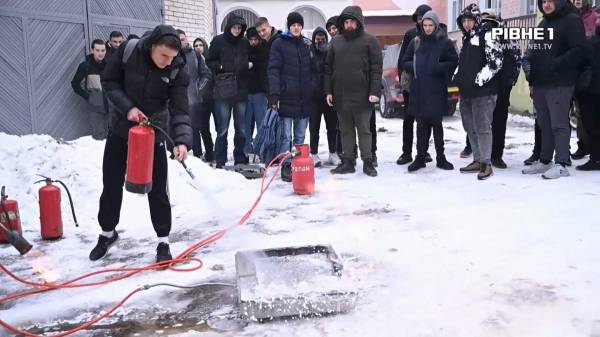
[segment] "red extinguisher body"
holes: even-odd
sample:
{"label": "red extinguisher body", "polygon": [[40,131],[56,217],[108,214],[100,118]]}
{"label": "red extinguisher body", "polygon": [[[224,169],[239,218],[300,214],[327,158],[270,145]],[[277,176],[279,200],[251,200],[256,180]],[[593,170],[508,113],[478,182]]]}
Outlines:
{"label": "red extinguisher body", "polygon": [[314,162],[310,156],[309,145],[307,144],[294,144],[297,150],[297,154],[293,157],[291,166],[292,170],[292,179],[293,189],[296,194],[304,195],[313,193],[315,189]]}
{"label": "red extinguisher body", "polygon": [[154,158],[155,133],[152,127],[141,125],[137,125],[129,129],[128,142],[127,169],[125,189],[133,193],[144,194],[150,192],[152,188],[153,160]]}
{"label": "red extinguisher body", "polygon": [[[22,235],[22,229],[21,225],[20,218],[17,201],[7,199],[3,197],[1,201],[0,212],[0,223],[9,230],[13,230]],[[0,243],[8,243],[7,234],[4,230],[0,229]]]}
{"label": "red extinguisher body", "polygon": [[57,186],[53,185],[51,181],[47,181],[45,186],[41,187],[38,192],[39,196],[39,202],[41,233],[42,238],[46,240],[51,240],[61,238],[63,235],[63,226],[61,210],[61,191]]}

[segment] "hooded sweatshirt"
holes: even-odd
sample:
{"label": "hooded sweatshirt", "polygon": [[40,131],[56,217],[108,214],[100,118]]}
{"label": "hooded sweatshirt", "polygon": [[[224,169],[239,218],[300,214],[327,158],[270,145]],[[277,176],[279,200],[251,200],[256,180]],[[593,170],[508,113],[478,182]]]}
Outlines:
{"label": "hooded sweatshirt", "polygon": [[[314,75],[313,78],[313,83],[314,95],[316,99],[323,100],[325,95],[324,92],[324,84],[325,64],[328,48],[328,35],[326,31],[322,27],[317,27],[314,31],[312,37],[312,66]],[[316,45],[315,38],[318,33],[324,34],[326,41],[321,45]]]}
{"label": "hooded sweatshirt", "polygon": [[[100,76],[104,70],[106,63],[106,58],[99,62],[95,61],[94,56],[90,54],[88,54],[84,62],[80,63],[72,80],[71,85],[76,94],[89,101],[94,106],[103,106],[102,92],[102,88],[100,84]],[[90,96],[99,96],[100,100],[95,97]]]}
{"label": "hooded sweatshirt", "polygon": [[[454,80],[460,91],[462,97],[469,98],[498,94],[498,80],[496,76],[502,67],[503,61],[503,54],[502,47],[499,40],[492,39],[491,31],[483,29],[479,7],[475,4],[471,4],[464,9],[457,19],[457,23],[463,34],[463,45],[460,52],[459,59],[459,64],[454,76]],[[462,20],[466,17],[470,17],[476,22],[472,30],[466,31],[462,24]]]}
{"label": "hooded sweatshirt", "polygon": [[[172,129],[172,137],[177,145],[183,144],[190,148],[192,144],[192,133],[188,102],[187,88],[189,83],[188,74],[182,69],[185,63],[179,54],[168,67],[159,69],[151,59],[151,47],[164,36],[171,35],[179,40],[179,36],[173,27],[166,25],[159,25],[149,34],[139,40],[134,39],[124,42],[112,58],[108,60],[102,76],[102,86],[113,107],[112,131],[118,136],[127,139],[129,128],[137,124],[127,120],[127,113],[131,108],[136,107],[142,111],[154,124],[165,130]],[[127,45],[135,41],[136,45],[126,63],[123,62],[123,55]],[[156,143],[164,141],[163,135],[157,132]],[[171,128],[166,124],[169,120]]]}
{"label": "hooded sweatshirt", "polygon": [[[553,40],[550,40],[550,34],[545,34],[543,41],[535,41],[534,47],[539,47],[533,49],[530,56],[531,68],[530,84],[534,86],[574,86],[578,76],[580,63],[582,59],[582,49],[585,42],[585,33],[583,24],[581,20],[574,11],[575,7],[565,0],[555,0],[555,10],[549,14],[544,13],[544,17],[538,25],[539,28],[553,29]],[[542,0],[538,0],[538,8],[543,14]],[[549,46],[550,48],[543,48]]]}
{"label": "hooded sweatshirt", "polygon": [[419,6],[418,6],[412,16],[412,19],[416,26],[407,31],[404,36],[401,47],[398,62],[398,74],[400,75],[402,72],[402,61],[407,50],[409,43],[417,36],[421,33],[422,27],[418,24],[417,20],[417,16],[423,17],[425,13],[433,9],[428,5],[424,4]]}

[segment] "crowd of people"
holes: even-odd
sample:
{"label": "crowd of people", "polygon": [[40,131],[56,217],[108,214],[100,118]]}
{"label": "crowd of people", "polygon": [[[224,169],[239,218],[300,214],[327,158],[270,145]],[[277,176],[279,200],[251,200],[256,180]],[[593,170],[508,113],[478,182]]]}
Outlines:
{"label": "crowd of people", "polygon": [[[261,126],[269,108],[278,112],[281,135],[279,153],[290,151],[292,144],[304,144],[307,127],[310,133],[310,150],[316,166],[334,166],[332,174],[354,173],[359,153],[366,176],[377,177],[375,106],[381,94],[382,50],[376,38],[365,31],[365,21],[360,6],[348,6],[340,14],[327,20],[326,26],[314,29],[311,40],[303,35],[304,19],[299,12],[288,13],[286,31],[278,30],[261,16],[251,28],[240,16],[230,15],[223,33],[214,37],[209,44],[204,38],[189,39],[185,32],[163,24],[140,37],[130,35],[125,42],[121,33],[112,32],[108,42],[93,40],[91,53],[79,67],[72,82],[74,91],[86,100],[95,139],[106,139],[103,167],[103,190],[98,218],[103,232],[90,256],[92,260],[100,259],[117,239],[115,228],[119,220],[126,157],[127,130],[145,116],[169,132],[175,144],[168,144],[160,134],[157,138],[152,191],[148,195],[153,224],[159,238],[157,262],[169,260],[168,236],[171,220],[167,188],[166,145],[177,160],[185,160],[188,150],[219,170],[228,163],[228,131],[232,118],[234,123],[233,164],[246,164],[260,162],[254,142],[255,133]],[[446,27],[428,5],[419,6],[412,17],[416,27],[405,33],[398,62],[398,71],[406,106],[404,119],[402,153],[396,164],[407,165],[409,173],[417,171],[433,160],[428,151],[430,138],[433,131],[437,167],[444,170],[455,169],[444,154],[443,116],[448,107],[448,86],[457,85],[460,92],[460,113],[468,142],[460,157],[473,156],[473,162],[459,169],[461,173],[476,173],[479,180],[491,178],[494,168],[507,168],[503,155],[510,94],[522,68],[529,83],[536,118],[534,154],[525,161],[524,174],[539,174],[548,180],[568,176],[572,158],[580,159],[589,154],[590,160],[577,170],[600,170],[600,18],[585,0],[537,0],[543,18],[537,27],[554,32],[544,34],[544,41],[532,41],[523,51],[515,41],[493,36],[491,29],[505,27],[501,17],[492,9],[480,10],[476,4],[467,5],[456,20],[463,35],[460,51],[448,37]],[[570,139],[569,111],[572,101],[579,107],[580,119],[578,125],[579,147],[571,156],[569,147]],[[318,146],[322,118],[327,132],[328,158],[320,160]],[[282,180],[291,181],[291,166],[289,159],[280,162]],[[413,129],[416,121],[416,155],[413,161]],[[216,132],[214,143],[209,122],[212,115]]]}

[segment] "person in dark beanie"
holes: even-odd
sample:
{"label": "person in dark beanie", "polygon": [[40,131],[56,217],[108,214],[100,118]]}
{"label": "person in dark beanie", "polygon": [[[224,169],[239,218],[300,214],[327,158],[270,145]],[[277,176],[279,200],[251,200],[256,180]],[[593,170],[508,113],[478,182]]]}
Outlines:
{"label": "person in dark beanie", "polygon": [[107,60],[113,55],[113,53],[117,51],[120,46],[123,42],[124,38],[122,33],[119,31],[112,31],[109,36],[109,40],[105,43],[106,49],[106,56],[105,56]]}
{"label": "person in dark beanie", "polygon": [[437,167],[446,170],[451,170],[455,167],[448,162],[444,154],[444,145],[442,119],[448,104],[448,86],[449,74],[453,73],[458,61],[458,56],[451,41],[440,30],[438,17],[433,11],[429,11],[424,14],[421,22],[422,28],[422,34],[414,38],[409,45],[403,59],[403,69],[412,75],[413,79],[410,87],[411,97],[408,112],[417,119],[417,157],[408,167],[408,172],[414,172],[426,166],[426,156],[432,129],[435,143]]}
{"label": "person in dark beanie", "polygon": [[[311,59],[311,41],[302,36],[304,21],[303,17],[297,12],[291,12],[287,18],[288,31],[284,33],[273,43],[270,54],[268,66],[269,106],[278,109],[279,120],[282,139],[280,153],[290,151],[292,144],[303,144],[309,117],[313,108],[313,99]],[[291,182],[291,163],[289,158],[282,164],[281,175],[283,181]]]}
{"label": "person in dark beanie", "polygon": [[133,39],[124,43],[107,63],[101,78],[103,88],[112,105],[113,123],[105,145],[103,161],[103,189],[99,205],[98,219],[102,232],[96,245],[89,255],[90,260],[94,261],[103,257],[119,237],[115,229],[119,221],[128,152],[128,130],[140,122],[140,116],[166,131],[170,129],[172,138],[175,144],[166,144],[165,136],[157,132],[152,165],[152,184],[148,196],[152,223],[158,238],[156,261],[161,262],[172,259],[168,238],[171,228],[171,206],[167,189],[167,159],[165,146],[169,146],[175,159],[179,161],[185,160],[192,143],[192,132],[187,94],[189,78],[184,68],[184,60],[180,57],[181,43],[178,35],[173,27],[166,25],[159,25],[149,35],[138,40]]}
{"label": "person in dark beanie", "polygon": [[590,156],[589,161],[582,165],[576,166],[576,170],[587,171],[600,171],[600,115],[599,111],[600,103],[600,16],[596,22],[595,35],[586,41],[584,48],[584,66],[590,73],[590,77],[589,84],[580,90],[577,94],[577,98],[579,102],[581,111],[580,111],[584,126],[588,134]]}
{"label": "person in dark beanie", "polygon": [[315,109],[313,109],[310,117],[310,150],[316,167],[320,166],[322,162],[318,155],[318,151],[321,121],[324,116],[327,133],[329,156],[325,163],[329,165],[337,166],[340,160],[337,154],[336,141],[338,120],[335,111],[327,103],[324,88],[325,62],[328,49],[328,38],[327,33],[322,27],[317,27],[313,32],[312,38],[313,70],[314,75],[313,79],[314,99],[314,103]]}
{"label": "person in dark beanie", "polygon": [[[518,79],[522,62],[521,51],[516,41],[501,38],[500,42],[502,46],[503,56],[503,62],[502,67],[498,74],[498,93],[495,107],[493,112],[492,129],[492,142],[491,165],[497,168],[504,169],[508,166],[503,160],[508,112],[510,104],[510,94]],[[482,28],[485,32],[495,28],[503,28],[504,24],[501,18],[496,13],[495,9],[486,9],[482,11]]]}
{"label": "person in dark beanie", "polygon": [[[212,165],[214,164],[214,144],[211,132],[210,123],[210,119],[213,114],[215,104],[213,96],[213,87],[214,79],[212,75],[212,71],[208,70],[211,72],[210,80],[201,91],[202,99],[202,104],[200,110],[199,118],[197,127],[199,128],[202,141],[204,145],[203,161]],[[195,39],[193,45],[196,52],[200,54],[206,63],[208,55],[209,46],[205,39],[201,37]]]}
{"label": "person in dark beanie", "polygon": [[203,99],[203,92],[211,79],[211,72],[208,68],[202,55],[198,53],[190,44],[186,34],[183,30],[177,29],[182,46],[182,57],[186,60],[185,69],[189,77],[190,82],[188,86],[188,92],[189,112],[192,121],[193,137],[192,154],[200,159],[203,153],[202,148],[202,140],[200,132],[201,110]]}
{"label": "person in dark beanie", "polygon": [[[410,43],[414,38],[422,33],[422,18],[424,14],[432,9],[429,5],[423,4],[418,6],[412,16],[412,19],[416,26],[406,32],[403,39],[398,60],[398,75],[401,81],[402,89],[402,93],[404,100],[405,107],[410,107],[410,83],[411,75],[407,73],[403,70],[403,59]],[[409,112],[404,114],[403,121],[403,132],[402,153],[396,162],[399,165],[404,165],[413,161],[412,153],[414,133],[414,126],[415,118]],[[431,157],[427,153],[427,162],[432,161]]]}
{"label": "person in dark beanie", "polygon": [[80,63],[72,80],[71,85],[75,93],[80,96],[87,102],[88,108],[87,107],[92,138],[96,140],[102,140],[106,139],[108,128],[108,115],[106,98],[103,92],[100,77],[105,67],[106,62],[105,57],[106,51],[104,41],[97,39],[92,42],[90,53],[82,63]]}
{"label": "person in dark beanie", "polygon": [[336,36],[338,35],[337,21],[338,21],[339,16],[331,16],[327,21],[325,27],[326,31],[328,32],[332,39]]}
{"label": "person in dark beanie", "polygon": [[342,163],[331,171],[332,174],[345,174],[355,172],[354,152],[357,133],[361,159],[363,160],[363,172],[369,176],[377,176],[377,172],[373,164],[370,124],[374,103],[378,102],[381,91],[381,81],[383,61],[380,47],[375,37],[364,31],[364,18],[361,8],[357,6],[348,6],[342,12],[338,20],[338,27],[340,34],[331,41],[326,60],[325,71],[325,91],[328,104],[334,107],[337,113],[340,126],[342,145]]}
{"label": "person in dark beanie", "polygon": [[244,152],[245,141],[246,137],[245,133],[244,120],[246,105],[248,97],[248,91],[246,77],[250,67],[250,63],[248,55],[248,41],[244,36],[247,26],[244,19],[236,15],[232,15],[228,20],[223,34],[214,37],[210,45],[207,63],[213,74],[214,82],[213,90],[215,102],[215,123],[217,134],[215,145],[216,167],[223,168],[227,161],[227,149],[228,145],[227,138],[231,118],[233,114],[235,132],[234,139],[234,164],[248,164],[248,158]]}
{"label": "person in dark beanie", "polygon": [[252,65],[250,70],[247,75],[248,95],[248,100],[245,113],[246,142],[245,147],[245,151],[246,155],[251,156],[256,160],[255,151],[253,147],[253,136],[255,125],[258,130],[263,122],[267,107],[267,76],[266,76],[268,57],[268,50],[267,43],[262,40],[255,27],[250,27],[247,31],[246,36],[249,42],[249,59]]}
{"label": "person in dark beanie", "polygon": [[481,24],[481,14],[479,8],[476,4],[469,4],[457,19],[457,23],[463,34],[463,44],[459,57],[459,64],[454,77],[454,82],[458,85],[461,95],[460,108],[462,123],[473,149],[473,162],[460,169],[460,173],[477,173],[478,180],[485,180],[493,175],[491,163],[492,139],[491,124],[498,91],[498,73],[502,67],[503,61],[503,54],[500,41],[492,38],[491,31],[484,30]]}
{"label": "person in dark beanie", "polygon": [[[582,59],[582,53],[585,40],[585,33],[582,21],[574,11],[574,6],[565,0],[538,0],[538,7],[544,16],[538,26],[547,30],[552,29],[553,35],[546,31],[543,41],[534,41],[539,49],[534,48],[531,52],[531,67],[530,84],[532,88],[533,100],[536,110],[541,131],[541,145],[540,162],[523,169],[523,174],[541,174],[544,179],[554,179],[569,176],[569,172],[566,167],[570,158],[569,147],[571,130],[569,123],[569,112],[575,84],[579,74],[579,66]],[[555,152],[555,163],[552,163],[552,157]]]}

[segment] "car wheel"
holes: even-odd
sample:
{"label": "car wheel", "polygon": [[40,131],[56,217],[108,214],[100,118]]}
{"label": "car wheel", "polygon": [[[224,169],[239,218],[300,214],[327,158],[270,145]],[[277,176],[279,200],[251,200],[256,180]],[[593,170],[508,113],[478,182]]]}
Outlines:
{"label": "car wheel", "polygon": [[380,95],[379,109],[380,113],[383,118],[392,118],[394,114],[394,109],[392,105],[387,101],[387,97],[385,92],[382,92],[381,97]]}

